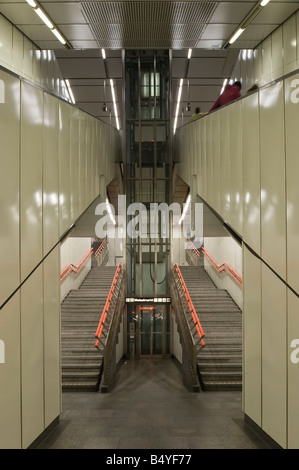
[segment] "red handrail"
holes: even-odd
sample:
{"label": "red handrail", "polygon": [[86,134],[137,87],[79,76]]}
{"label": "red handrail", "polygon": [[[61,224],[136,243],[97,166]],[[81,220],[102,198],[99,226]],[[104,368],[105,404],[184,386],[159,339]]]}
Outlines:
{"label": "red handrail", "polygon": [[241,287],[242,285],[242,277],[237,274],[236,271],[234,271],[232,267],[226,263],[219,265],[216,262],[203,246],[202,251],[203,253],[211,263],[215,269],[219,272],[221,272],[226,271]]}
{"label": "red handrail", "polygon": [[101,337],[105,323],[110,306],[118,279],[118,278],[123,266],[120,264],[118,264],[116,271],[110,290],[104,307],[102,313],[98,326],[95,336],[97,339],[96,344],[95,342],[95,347],[98,347],[100,337]]}
{"label": "red handrail", "polygon": [[94,255],[96,258],[100,252],[105,247],[108,242],[107,238],[105,238],[102,242],[98,249],[96,251]]}
{"label": "red handrail", "polygon": [[178,265],[176,263],[174,267],[174,268],[177,274],[184,293],[185,298],[194,323],[196,328],[196,330],[200,339],[203,348],[205,345],[203,339],[205,336],[205,334],[203,330],[200,322],[191,299],[189,293],[182,275]]}
{"label": "red handrail", "polygon": [[60,274],[60,278],[61,282],[70,272],[75,272],[76,274],[80,271],[87,261],[92,255],[93,251],[93,249],[92,247],[84,257],[82,261],[80,262],[78,266],[76,266],[72,264],[70,264],[65,268],[63,270]]}

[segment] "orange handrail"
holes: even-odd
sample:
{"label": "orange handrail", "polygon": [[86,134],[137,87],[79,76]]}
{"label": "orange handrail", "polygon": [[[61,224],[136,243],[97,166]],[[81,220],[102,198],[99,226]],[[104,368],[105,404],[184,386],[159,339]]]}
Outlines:
{"label": "orange handrail", "polygon": [[192,301],[187,288],[184,280],[178,265],[176,263],[174,267],[174,268],[176,272],[183,290],[186,301],[194,323],[196,328],[196,330],[200,339],[203,348],[205,345],[203,339],[205,336],[205,334],[203,330],[200,322],[196,312]]}
{"label": "orange handrail", "polygon": [[203,246],[202,251],[203,253],[211,263],[215,269],[219,272],[221,272],[226,271],[242,288],[242,277],[237,274],[236,271],[234,271],[232,267],[226,263],[219,265],[216,262]]}
{"label": "orange handrail", "polygon": [[80,262],[78,266],[76,266],[72,264],[70,264],[65,268],[63,270],[60,274],[60,279],[61,281],[71,272],[79,273],[82,268],[90,257],[91,257],[93,252],[93,248],[92,247],[84,257],[82,261]]}
{"label": "orange handrail", "polygon": [[95,336],[97,339],[96,344],[95,342],[95,347],[98,347],[100,337],[101,337],[105,323],[110,306],[118,279],[120,273],[123,267],[121,264],[118,264],[116,271],[110,290],[104,307],[102,313],[98,326]]}
{"label": "orange handrail", "polygon": [[96,251],[94,255],[96,258],[98,255],[106,245],[108,242],[107,238],[105,238],[102,242],[98,249]]}
{"label": "orange handrail", "polygon": [[200,252],[199,251],[194,244],[189,238],[188,241],[190,244],[192,248],[192,249],[199,259],[200,256]]}

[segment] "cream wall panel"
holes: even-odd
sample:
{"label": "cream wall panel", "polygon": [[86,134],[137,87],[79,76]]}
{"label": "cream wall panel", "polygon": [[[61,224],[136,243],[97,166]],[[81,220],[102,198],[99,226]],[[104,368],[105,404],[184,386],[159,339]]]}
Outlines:
{"label": "cream wall panel", "polygon": [[264,264],[262,266],[262,428],[268,434],[282,447],[286,448],[287,408],[287,388],[286,390],[287,370],[286,319],[286,287],[272,271]]}
{"label": "cream wall panel", "polygon": [[265,83],[269,83],[272,79],[272,73],[271,75],[272,67],[272,43],[271,36],[267,36],[269,37],[265,39],[262,44],[262,68],[263,84]]}
{"label": "cream wall panel", "polygon": [[255,93],[242,100],[242,152],[243,192],[243,240],[255,251],[260,255],[260,163],[259,134],[259,94]]}
{"label": "cream wall panel", "polygon": [[21,75],[23,71],[23,67],[24,45],[24,37],[22,33],[17,28],[13,27],[13,41],[12,46],[13,44],[12,54],[13,58],[12,67],[14,71],[18,71]]}
{"label": "cream wall panel", "polygon": [[241,102],[240,100],[235,103],[233,103],[228,107],[229,111],[229,146],[230,168],[230,223],[234,230],[240,235],[242,235],[243,213],[243,196],[242,173],[242,127]]}
{"label": "cream wall panel", "polygon": [[205,171],[206,185],[206,202],[211,205],[213,192],[212,181],[212,132],[211,119],[212,115],[208,115],[206,118],[206,167]]}
{"label": "cream wall panel", "polygon": [[79,110],[73,106],[71,109],[71,130],[70,128],[71,136],[70,140],[71,142],[71,221],[73,222],[79,217],[80,213],[80,173],[79,164],[80,166],[80,159],[79,136]]}
{"label": "cream wall panel", "polygon": [[221,210],[220,214],[225,222],[230,222],[230,169],[229,146],[229,107],[225,107],[216,112],[219,112],[220,131],[220,195],[220,206]]}
{"label": "cream wall panel", "polygon": [[44,369],[43,364],[44,360],[43,345],[43,271],[41,265],[34,272],[26,281],[21,289],[21,356],[22,374],[21,378],[22,386],[22,447],[26,448],[44,431]]}
{"label": "cream wall panel", "polygon": [[86,144],[87,142],[86,149],[86,190],[87,206],[89,206],[92,201],[91,187],[91,183],[90,185],[92,175],[91,168],[91,144],[92,134],[91,117],[88,115],[86,115]]}
{"label": "cream wall panel", "polygon": [[262,323],[261,302],[261,261],[250,253],[244,244],[243,247],[243,286],[244,284],[243,293],[243,377],[244,411],[258,426],[262,427],[262,338],[261,321]]}
{"label": "cream wall panel", "polygon": [[61,375],[60,352],[60,278],[59,274],[60,270],[60,248],[58,245],[43,262],[43,283],[44,305],[44,374],[45,380],[44,384],[45,390],[45,428],[61,413]]}
{"label": "cream wall panel", "polygon": [[20,133],[19,129],[20,111],[20,85],[17,79],[4,72],[0,71],[0,83],[4,89],[4,97],[2,97],[0,105],[0,137],[1,157],[0,186],[0,218],[1,222],[0,265],[1,279],[0,288],[0,306],[18,286],[20,282],[19,243],[19,162],[20,149],[19,147]]}
{"label": "cream wall panel", "polygon": [[199,196],[200,196],[204,199],[205,199],[206,189],[206,119],[205,119],[201,121],[201,192],[199,192]]}
{"label": "cream wall panel", "polygon": [[0,62],[2,62],[4,66],[8,66],[11,68],[13,60],[12,57],[12,52],[13,28],[12,24],[5,19],[1,14],[0,16],[0,29],[1,33],[0,52]]}
{"label": "cream wall panel", "polygon": [[26,37],[24,37],[24,51],[23,68],[23,72],[25,77],[32,80],[33,74],[33,46],[31,41]]}
{"label": "cream wall panel", "polygon": [[296,47],[297,43],[296,38],[297,40],[296,21],[296,16],[292,15],[282,26],[283,34],[283,48],[284,74],[291,72],[296,69],[297,57],[297,52]]}
{"label": "cream wall panel", "polygon": [[284,106],[283,83],[279,82],[274,85],[268,87],[260,91],[260,138],[261,160],[261,253],[264,260],[281,276],[286,279],[286,221],[285,198],[285,153],[284,130]]}
{"label": "cream wall panel", "polygon": [[282,76],[283,74],[283,46],[282,31],[282,27],[278,27],[272,34],[272,79],[275,80]]}
{"label": "cream wall panel", "polygon": [[87,142],[86,125],[87,127],[86,120],[86,115],[82,112],[80,112],[80,211],[82,212],[86,209],[87,205],[87,167],[86,150]]}
{"label": "cream wall panel", "polygon": [[299,367],[299,353],[298,349],[299,345],[299,299],[294,293],[288,290],[288,355],[289,353],[288,362],[288,449],[299,449],[299,428],[298,424],[299,420],[299,403],[298,399],[299,381],[299,375],[298,371]]}
{"label": "cream wall panel", "polygon": [[64,232],[68,230],[71,224],[71,176],[70,153],[71,142],[70,141],[70,126],[71,108],[66,102],[60,102],[59,105],[59,175],[59,235],[62,236]]}
{"label": "cream wall panel", "polygon": [[33,50],[33,66],[32,64],[33,72],[33,76],[32,78],[34,83],[36,83],[40,85],[41,81],[41,57],[42,51],[39,50],[35,48]]}
{"label": "cream wall panel", "polygon": [[262,74],[262,47],[260,44],[254,51],[254,58],[255,78],[255,82],[259,84],[259,86],[263,85]]}
{"label": "cream wall panel", "polygon": [[59,103],[57,99],[45,93],[44,96],[44,124],[43,147],[43,254],[46,255],[52,248],[56,244],[59,237],[58,224],[58,218],[59,212],[58,208],[59,200],[59,141],[58,137],[59,133]]}
{"label": "cream wall panel", "polygon": [[20,297],[18,291],[13,297],[0,311],[0,340],[4,342],[4,363],[0,362],[0,381],[1,385],[0,392],[0,449],[21,449],[21,383],[20,360]]}
{"label": "cream wall panel", "polygon": [[297,11],[296,15],[295,13],[296,19],[296,45],[297,43],[296,54],[297,61],[296,68],[298,68],[299,66],[299,11]]}
{"label": "cream wall panel", "polygon": [[211,125],[212,133],[211,137],[212,141],[212,152],[211,159],[212,167],[211,182],[212,196],[211,203],[214,209],[219,213],[220,207],[220,136],[219,113],[211,113]]}
{"label": "cream wall panel", "polygon": [[285,80],[285,113],[286,145],[286,170],[287,192],[287,280],[290,286],[299,292],[299,278],[298,274],[299,258],[298,242],[299,224],[299,188],[298,181],[299,167],[298,154],[299,136],[298,129],[299,107],[299,73]]}
{"label": "cream wall panel", "polygon": [[43,93],[34,87],[22,81],[21,86],[21,280],[23,281],[26,277],[35,267],[40,261],[42,257],[42,163],[43,141]]}

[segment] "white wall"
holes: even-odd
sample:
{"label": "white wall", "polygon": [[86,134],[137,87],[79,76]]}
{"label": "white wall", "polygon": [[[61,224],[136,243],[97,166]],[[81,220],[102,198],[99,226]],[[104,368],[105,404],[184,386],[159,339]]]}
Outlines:
{"label": "white wall", "polygon": [[[72,264],[77,268],[90,250],[93,240],[92,238],[69,237],[61,244],[60,251],[60,273],[68,266]],[[78,273],[71,271],[65,278],[61,280],[61,303],[72,289],[78,289],[91,269],[91,256]]]}

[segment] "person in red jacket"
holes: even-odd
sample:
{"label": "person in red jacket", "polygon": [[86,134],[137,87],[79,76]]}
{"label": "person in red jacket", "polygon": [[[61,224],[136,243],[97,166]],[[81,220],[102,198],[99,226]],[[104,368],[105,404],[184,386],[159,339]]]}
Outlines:
{"label": "person in red jacket", "polygon": [[215,102],[211,109],[209,110],[211,111],[224,105],[240,97],[241,95],[241,90],[242,86],[240,81],[237,81],[231,85],[227,85],[222,93]]}

